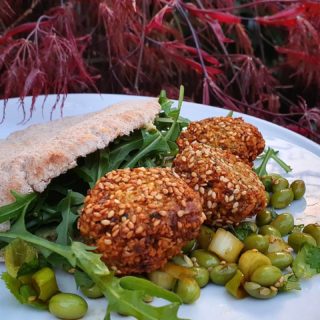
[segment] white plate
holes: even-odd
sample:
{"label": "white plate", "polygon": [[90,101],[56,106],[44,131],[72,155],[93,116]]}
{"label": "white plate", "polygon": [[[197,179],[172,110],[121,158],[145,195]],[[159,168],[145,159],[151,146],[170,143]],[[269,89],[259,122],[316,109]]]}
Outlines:
{"label": "white plate", "polygon": [[[275,299],[264,301],[255,300],[250,298],[238,301],[229,296],[223,287],[209,285],[201,291],[201,298],[193,305],[181,307],[179,316],[195,320],[210,320],[214,319],[225,320],[254,320],[258,318],[262,320],[270,319],[281,320],[299,320],[303,319],[312,320],[319,319],[320,275],[302,283],[302,291],[278,295]],[[268,145],[280,151],[280,156],[292,166],[293,172],[287,175],[289,181],[299,177],[306,182],[307,190],[305,198],[294,203],[285,211],[290,211],[300,223],[320,222],[320,147],[315,143],[299,135],[268,122],[250,116],[242,115],[247,121],[257,126],[262,133]],[[69,94],[64,109],[64,116],[90,112],[129,98],[126,95]],[[17,99],[11,99],[8,104],[6,119],[0,127],[0,138],[4,138],[10,133],[34,123],[44,122],[50,120],[50,108],[56,96],[49,96],[46,101],[43,117],[41,107],[41,99],[36,103],[37,108],[31,120],[27,124],[17,125],[22,119],[22,114],[17,108]],[[2,281],[0,281],[0,309],[2,315],[11,320],[29,320],[56,319],[47,312],[33,310],[20,304],[10,295]],[[227,110],[191,103],[183,103],[182,115],[192,120],[196,120],[212,116],[227,115]],[[89,301],[89,311],[84,319],[98,320],[103,318],[107,302],[103,299]],[[76,287],[71,276],[59,273],[59,285],[62,291],[76,292]],[[282,173],[276,165],[270,164],[268,168],[271,172],[277,171]],[[60,118],[60,111],[56,110],[53,114],[53,118]],[[112,319],[130,319],[115,315]],[[30,99],[26,99],[25,105],[30,106]],[[4,266],[0,265],[0,271],[4,271]],[[138,97],[130,97],[136,99],[142,99]]]}

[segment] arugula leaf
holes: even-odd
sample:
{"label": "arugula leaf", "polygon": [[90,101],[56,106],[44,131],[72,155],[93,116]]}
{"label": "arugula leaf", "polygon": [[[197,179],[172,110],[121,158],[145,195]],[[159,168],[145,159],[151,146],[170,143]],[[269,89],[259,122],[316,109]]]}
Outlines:
{"label": "arugula leaf", "polygon": [[94,284],[94,282],[89,278],[87,274],[79,270],[76,270],[74,274],[75,281],[78,289],[80,287],[91,288]]}
{"label": "arugula leaf", "polygon": [[169,112],[171,111],[172,104],[173,106],[173,101],[167,98],[165,90],[161,90],[159,97],[159,104],[160,104],[162,109],[167,116],[169,116]]}
{"label": "arugula leaf", "polygon": [[250,234],[254,233],[254,230],[252,228],[252,224],[248,221],[244,221],[236,227],[235,227],[231,225],[229,226],[230,230],[239,240],[244,241],[244,239],[248,237]]}
{"label": "arugula leaf", "polygon": [[57,207],[58,211],[61,211],[62,220],[56,229],[57,231],[57,238],[56,242],[65,245],[70,243],[70,239],[73,235],[73,227],[75,222],[78,217],[78,215],[73,212],[72,207],[75,206],[80,206],[83,202],[84,196],[79,193],[73,192],[69,190],[66,197],[60,201]]}
{"label": "arugula leaf", "polygon": [[299,252],[294,260],[292,265],[292,269],[296,277],[300,279],[309,278],[310,278],[318,273],[320,273],[320,249],[319,247],[315,247],[308,244],[305,244]]}
{"label": "arugula leaf", "polygon": [[292,169],[292,168],[282,160],[278,157],[278,154],[280,152],[269,147],[268,148],[258,159],[262,160],[261,164],[257,167],[253,168],[253,169],[257,174],[260,177],[264,176],[268,174],[266,168],[268,162],[272,159],[278,163],[280,167],[284,169],[287,173],[293,170]]}
{"label": "arugula leaf", "polygon": [[29,206],[32,202],[38,198],[38,195],[35,193],[30,193],[25,195],[17,193],[18,192],[12,191],[11,192],[16,201],[12,203],[4,206],[0,207],[0,223],[16,218],[20,215],[21,211],[25,206]]}

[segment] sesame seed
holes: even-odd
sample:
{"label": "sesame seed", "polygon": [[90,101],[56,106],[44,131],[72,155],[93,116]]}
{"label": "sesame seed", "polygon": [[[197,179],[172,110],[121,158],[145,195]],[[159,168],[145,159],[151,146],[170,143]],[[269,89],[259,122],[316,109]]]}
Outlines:
{"label": "sesame seed", "polygon": [[110,220],[101,220],[101,224],[106,226],[109,225],[110,225]]}
{"label": "sesame seed", "polygon": [[177,213],[178,217],[181,217],[185,215],[185,211],[183,210],[179,210]]}
{"label": "sesame seed", "polygon": [[112,240],[110,239],[105,239],[104,242],[106,245],[111,245],[112,244]]}
{"label": "sesame seed", "polygon": [[143,226],[138,226],[136,230],[135,231],[136,234],[138,234],[142,233],[144,229]]}

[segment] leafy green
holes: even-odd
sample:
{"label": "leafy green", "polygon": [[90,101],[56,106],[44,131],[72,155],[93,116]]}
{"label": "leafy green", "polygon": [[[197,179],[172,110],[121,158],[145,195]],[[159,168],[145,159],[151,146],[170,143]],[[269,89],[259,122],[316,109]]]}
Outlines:
{"label": "leafy green", "polygon": [[254,233],[251,223],[246,221],[244,222],[243,222],[236,227],[235,227],[231,225],[229,227],[230,230],[239,240],[244,241],[244,239],[248,237],[250,234]]}
{"label": "leafy green", "polygon": [[78,217],[78,215],[74,213],[72,209],[74,206],[79,207],[83,202],[84,196],[81,194],[69,190],[67,196],[63,199],[60,202],[57,206],[57,209],[61,212],[62,220],[57,227],[57,238],[56,242],[65,245],[70,243],[70,239],[73,235],[73,227],[75,222]]}
{"label": "leafy green", "polygon": [[278,163],[278,165],[288,173],[288,172],[292,171],[292,168],[282,160],[278,157],[278,154],[280,152],[269,147],[268,148],[258,159],[262,161],[258,167],[254,168],[254,170],[257,174],[260,177],[264,176],[268,174],[266,168],[268,162],[272,159]]}
{"label": "leafy green", "polygon": [[320,249],[319,247],[315,247],[308,244],[305,244],[301,250],[298,253],[292,265],[292,269],[297,278],[301,279],[306,278],[310,278],[318,273],[320,273]]}
{"label": "leafy green", "polygon": [[298,278],[292,273],[288,273],[290,274],[286,274],[282,277],[284,277],[284,281],[282,286],[281,286],[279,290],[282,292],[287,292],[295,290],[301,290],[300,282]]}
{"label": "leafy green", "polygon": [[25,195],[17,193],[18,192],[12,191],[11,192],[16,201],[12,203],[1,207],[0,208],[0,223],[13,219],[18,217],[23,209],[26,205],[29,206],[33,201],[37,199],[38,195],[35,193],[30,193]]}

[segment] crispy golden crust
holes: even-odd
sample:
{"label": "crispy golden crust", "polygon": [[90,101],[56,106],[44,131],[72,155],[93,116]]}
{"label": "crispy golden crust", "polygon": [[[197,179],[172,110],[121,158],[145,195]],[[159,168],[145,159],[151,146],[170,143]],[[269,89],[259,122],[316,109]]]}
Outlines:
{"label": "crispy golden crust", "polygon": [[100,179],[95,187],[91,190],[86,198],[83,210],[78,223],[78,227],[83,237],[91,244],[97,246],[97,251],[102,253],[102,259],[119,274],[138,274],[146,272],[150,272],[162,267],[169,259],[180,252],[182,247],[190,240],[195,238],[205,217],[202,211],[200,196],[195,192],[169,168],[136,168],[134,169],[120,169],[109,173]]}
{"label": "crispy golden crust", "polygon": [[191,122],[186,131],[182,132],[177,141],[180,151],[194,141],[204,143],[215,147],[219,147],[223,149],[228,150],[232,153],[239,156],[242,160],[251,165],[253,160],[264,150],[265,142],[261,134],[256,127],[248,123],[244,122],[242,118],[223,117],[207,118],[197,122]]}
{"label": "crispy golden crust", "polygon": [[242,161],[236,156],[225,150],[194,142],[179,154],[174,161],[174,169],[194,190],[198,191],[203,201],[203,209],[207,219],[204,223],[214,226],[222,226],[228,224],[236,224],[266,207],[266,200],[264,187],[257,175],[252,171],[250,167]]}

